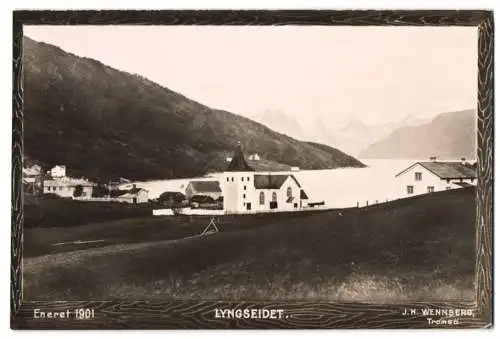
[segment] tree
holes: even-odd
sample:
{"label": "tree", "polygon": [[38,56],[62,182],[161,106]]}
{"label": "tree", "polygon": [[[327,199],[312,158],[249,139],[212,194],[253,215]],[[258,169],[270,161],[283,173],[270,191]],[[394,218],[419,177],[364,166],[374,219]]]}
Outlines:
{"label": "tree", "polygon": [[83,192],[83,186],[81,185],[77,185],[74,190],[73,196],[75,197],[79,197],[82,196]]}

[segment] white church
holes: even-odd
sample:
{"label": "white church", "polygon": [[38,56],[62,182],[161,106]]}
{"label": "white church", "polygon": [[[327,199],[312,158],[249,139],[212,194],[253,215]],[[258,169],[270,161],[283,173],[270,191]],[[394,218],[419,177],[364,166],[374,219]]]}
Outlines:
{"label": "white church", "polygon": [[241,145],[239,144],[235,152],[227,169],[219,177],[223,198],[223,208],[225,212],[232,213],[238,213],[254,211],[292,211],[307,207],[308,197],[298,181],[293,174],[282,172],[257,172],[246,162]]}

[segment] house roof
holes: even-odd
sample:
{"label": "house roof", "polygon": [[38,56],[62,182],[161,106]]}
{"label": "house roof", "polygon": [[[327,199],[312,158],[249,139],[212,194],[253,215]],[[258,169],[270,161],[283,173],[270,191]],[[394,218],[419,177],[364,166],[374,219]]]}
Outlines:
{"label": "house roof", "polygon": [[93,186],[93,183],[87,180],[79,178],[75,178],[64,177],[60,178],[56,178],[51,180],[45,180],[44,182],[44,186],[52,185],[55,186],[74,186],[78,185],[85,186]]}
{"label": "house roof", "polygon": [[143,188],[137,187],[135,188],[131,188],[133,189],[128,190],[128,193],[132,194],[136,194],[141,191],[143,191],[147,192],[149,191]]}
{"label": "house roof", "polygon": [[256,174],[254,177],[254,187],[257,189],[280,189],[289,176],[294,180],[299,187],[301,187],[299,183],[296,178],[292,175],[286,174],[261,174],[263,175]]}
{"label": "house roof", "polygon": [[197,192],[202,193],[217,192],[221,192],[221,189],[218,181],[214,180],[216,181],[192,181],[188,184]]}
{"label": "house roof", "polygon": [[449,179],[472,178],[477,178],[476,170],[473,165],[467,164],[463,164],[460,162],[417,162],[396,175],[396,177],[405,172],[409,169],[418,164],[425,168],[442,179]]}
{"label": "house roof", "polygon": [[227,171],[237,172],[256,171],[251,167],[249,166],[245,159],[241,145],[240,143],[236,148],[231,161],[226,170]]}
{"label": "house roof", "polygon": [[307,195],[304,190],[301,189],[300,194],[300,199],[309,199]]}
{"label": "house roof", "polygon": [[133,198],[137,197],[137,194],[132,193],[129,192],[122,194],[117,197],[124,198]]}

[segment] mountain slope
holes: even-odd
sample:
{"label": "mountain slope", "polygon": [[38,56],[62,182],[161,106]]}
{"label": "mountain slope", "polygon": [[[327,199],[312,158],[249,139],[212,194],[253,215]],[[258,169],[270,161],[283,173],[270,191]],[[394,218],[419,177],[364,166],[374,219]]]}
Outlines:
{"label": "mountain slope", "polygon": [[225,111],[211,109],[142,77],[113,69],[97,61],[67,53],[57,47],[25,38],[23,55],[25,112],[24,117],[24,136],[25,154],[46,164],[65,164],[77,174],[103,180],[110,176],[120,176],[132,179],[147,179],[195,176],[224,167],[226,157],[230,154],[239,140],[246,151],[259,153],[262,158],[306,169],[315,169],[344,166],[364,166],[359,161],[333,148],[319,148],[283,135],[251,120]]}
{"label": "mountain slope", "polygon": [[299,140],[303,140],[306,138],[301,128],[299,123],[293,118],[285,114],[281,111],[276,109],[266,109],[250,117],[251,119],[264,125],[276,131],[297,139]]}
{"label": "mountain slope", "polygon": [[462,157],[466,157],[470,159],[475,159],[476,155],[476,114],[474,110],[465,110],[440,114],[430,122],[419,126],[405,127],[396,130],[386,138],[371,145],[359,155],[363,158],[397,158],[420,159],[436,156],[442,159],[456,159]]}

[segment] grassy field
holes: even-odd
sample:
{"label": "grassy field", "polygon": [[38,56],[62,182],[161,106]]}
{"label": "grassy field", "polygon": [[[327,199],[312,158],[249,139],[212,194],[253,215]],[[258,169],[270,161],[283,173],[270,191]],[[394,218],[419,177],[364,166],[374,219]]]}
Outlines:
{"label": "grassy field", "polygon": [[[387,203],[366,208],[301,214],[288,214],[280,218],[275,215],[223,217],[222,232],[206,236],[196,236],[208,223],[208,218],[190,217],[150,217],[56,229],[25,229],[25,253],[32,255],[24,258],[24,297],[28,299],[47,300],[165,299],[182,298],[267,300],[291,299],[369,301],[389,302],[415,300],[440,300],[473,299],[473,287],[475,228],[475,214],[474,193],[472,189],[461,189]],[[105,240],[98,243],[57,245],[52,244],[78,240]]]}
{"label": "grassy field", "polygon": [[114,202],[101,202],[79,201],[52,196],[36,196],[24,195],[24,228],[43,228],[68,227],[96,222],[100,222],[143,217],[151,215],[151,207],[146,204],[137,205]]}

